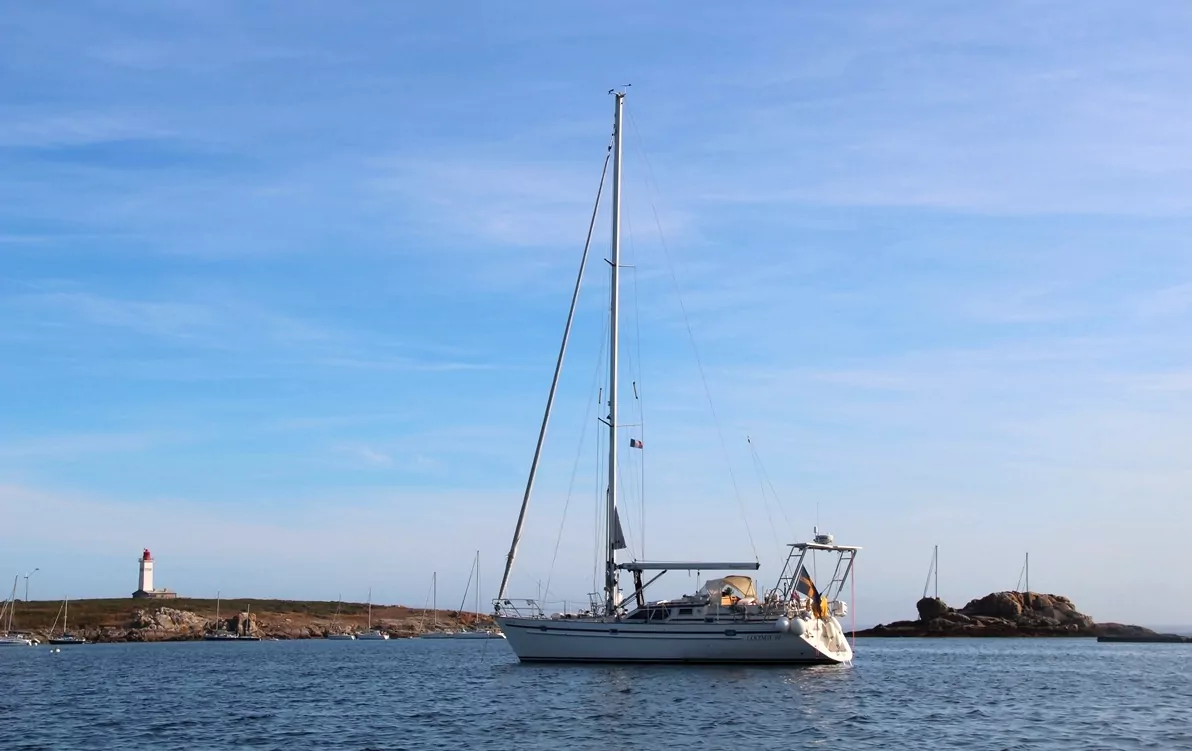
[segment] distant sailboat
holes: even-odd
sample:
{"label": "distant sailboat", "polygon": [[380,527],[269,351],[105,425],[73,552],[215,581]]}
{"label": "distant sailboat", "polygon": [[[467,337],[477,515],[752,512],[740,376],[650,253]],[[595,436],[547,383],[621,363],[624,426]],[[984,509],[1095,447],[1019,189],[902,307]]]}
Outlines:
{"label": "distant sailboat", "polygon": [[[329,640],[356,640],[356,635],[350,632],[329,632],[325,634],[325,638]],[[332,628],[337,627],[342,601],[342,596],[340,600],[337,604],[336,610],[332,622]]]}
{"label": "distant sailboat", "polygon": [[[475,626],[470,630],[461,624],[457,631],[434,631],[423,634],[420,638],[435,639],[502,639],[506,637],[501,632],[489,629],[480,629]],[[465,602],[472,580],[473,573],[476,579],[476,603],[475,617],[479,617],[480,580],[479,561],[479,551],[477,551],[472,570],[464,595]],[[460,603],[459,616],[462,620],[464,602]],[[437,606],[435,612],[435,624],[437,628]]]}
{"label": "distant sailboat", "polygon": [[251,604],[246,604],[246,618],[244,619],[243,628],[241,632],[237,634],[237,639],[243,641],[260,641],[262,638],[251,633],[252,624],[251,613]]}
{"label": "distant sailboat", "polygon": [[[48,641],[52,645],[78,645],[87,643],[87,639],[70,634],[67,629],[68,609],[68,598],[64,598],[62,611],[63,623],[61,635],[57,637],[51,636]],[[52,626],[51,632],[54,630]]]}
{"label": "distant sailboat", "polygon": [[372,628],[371,613],[371,589],[370,587],[368,599],[368,626],[365,632],[356,634],[357,640],[389,640],[389,634],[381,630]]}
{"label": "distant sailboat", "polygon": [[245,627],[246,631],[245,635],[228,631],[225,625],[220,618],[220,604],[221,600],[219,591],[217,593],[216,630],[206,632],[203,637],[203,641],[217,641],[221,642],[240,641],[260,641],[260,637],[247,635],[247,624]]}
{"label": "distant sailboat", "polygon": [[14,580],[11,594],[2,610],[0,610],[0,615],[6,614],[7,619],[4,632],[0,634],[0,646],[34,646],[34,640],[24,635],[15,635],[11,633],[12,624],[12,620],[15,608],[15,596],[19,574]]}

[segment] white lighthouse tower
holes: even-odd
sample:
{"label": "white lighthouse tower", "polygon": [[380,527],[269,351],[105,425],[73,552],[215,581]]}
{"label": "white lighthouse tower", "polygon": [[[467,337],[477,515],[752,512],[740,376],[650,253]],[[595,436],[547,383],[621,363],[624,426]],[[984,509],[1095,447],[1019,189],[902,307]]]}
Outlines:
{"label": "white lighthouse tower", "polygon": [[139,562],[139,577],[138,592],[151,593],[154,591],[153,575],[153,568],[154,562],[151,555],[150,550],[145,548]]}
{"label": "white lighthouse tower", "polygon": [[168,589],[154,589],[154,562],[150,550],[146,548],[138,560],[139,568],[138,588],[133,594],[133,598],[149,598],[172,599],[177,597],[176,593]]}

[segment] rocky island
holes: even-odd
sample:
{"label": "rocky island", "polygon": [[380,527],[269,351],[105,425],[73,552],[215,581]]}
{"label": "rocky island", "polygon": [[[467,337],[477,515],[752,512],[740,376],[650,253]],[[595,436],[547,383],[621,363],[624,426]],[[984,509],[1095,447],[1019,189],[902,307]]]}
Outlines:
{"label": "rocky island", "polygon": [[924,597],[917,602],[918,620],[899,621],[856,632],[856,637],[1117,637],[1142,638],[1161,636],[1144,627],[1114,623],[1097,623],[1089,616],[1078,611],[1070,599],[1059,595],[1003,591],[972,600],[961,609],[952,609],[940,598]]}
{"label": "rocky island", "polygon": [[[327,634],[367,630],[368,604],[250,599],[224,600],[219,604],[219,618],[216,600],[178,598],[161,604],[142,599],[122,598],[70,601],[68,631],[93,643],[181,641],[200,640],[208,631],[247,632],[263,638],[294,639],[324,638]],[[372,627],[388,633],[392,638],[413,637],[432,630],[447,631],[462,628],[492,628],[491,616],[457,611],[435,611],[399,606],[373,606],[371,610]],[[55,636],[62,631],[61,621],[54,627],[62,602],[48,601],[23,603],[17,600],[13,630],[36,636],[44,643],[53,631]]]}

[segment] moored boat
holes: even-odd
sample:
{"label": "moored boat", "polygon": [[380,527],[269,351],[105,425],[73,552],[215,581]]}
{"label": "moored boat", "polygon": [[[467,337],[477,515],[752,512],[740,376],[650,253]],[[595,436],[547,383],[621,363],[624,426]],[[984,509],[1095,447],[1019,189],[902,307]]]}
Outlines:
{"label": "moored boat", "polygon": [[[832,536],[815,531],[812,542],[792,543],[775,586],[760,597],[753,577],[736,574],[708,580],[698,592],[673,599],[646,601],[645,590],[667,571],[710,572],[757,571],[759,562],[621,560],[621,552],[627,549],[619,515],[620,447],[625,435],[618,414],[619,369],[620,223],[624,91],[611,91],[615,96],[613,137],[604,169],[612,159],[610,290],[608,358],[607,414],[599,418],[608,430],[607,478],[603,525],[604,589],[592,598],[589,609],[577,614],[546,614],[538,601],[506,598],[506,592],[522,531],[581,288],[589,245],[585,248],[512,542],[494,608],[495,619],[517,657],[523,662],[626,662],[816,664],[848,663],[854,655],[838,618],[848,612],[841,597],[859,547],[836,545]],[[810,571],[833,571],[826,587],[818,588]],[[634,581],[628,597],[624,597],[621,574],[630,573]],[[629,438],[630,449],[643,449],[641,440]],[[829,558],[827,565],[812,565],[816,558]]]}

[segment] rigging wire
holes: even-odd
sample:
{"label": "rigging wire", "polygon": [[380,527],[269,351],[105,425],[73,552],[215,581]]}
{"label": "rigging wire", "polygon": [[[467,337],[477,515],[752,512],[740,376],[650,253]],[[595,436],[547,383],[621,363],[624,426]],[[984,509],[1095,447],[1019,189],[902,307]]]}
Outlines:
{"label": "rigging wire", "polygon": [[[693,351],[701,381],[711,414],[736,498],[741,511],[748,538],[756,560],[760,560],[750,526],[746,509],[732,465],[728,457],[728,450],[712,398],[686,307],[683,301],[681,287],[671,260],[671,256],[656,206],[652,201],[650,203],[655,223],[659,232],[661,244],[683,317],[685,325]],[[641,144],[642,140],[631,110],[627,110],[631,127],[635,135],[637,150],[647,168],[648,180],[653,185],[655,193],[661,194],[653,174],[652,166]]]}
{"label": "rigging wire", "polygon": [[783,548],[782,544],[778,537],[776,526],[773,519],[767,497],[765,485],[759,470],[759,460],[750,437],[746,435],[746,440],[749,446],[754,462],[755,471],[758,471],[758,480],[762,496],[763,506],[776,547],[777,553],[781,556]]}
{"label": "rigging wire", "polygon": [[[521,536],[524,530],[525,519],[542,450],[546,435],[551,412],[561,372],[584,276],[608,166],[612,156],[613,143],[607,148],[596,198],[584,245],[584,249],[572,296],[563,336],[552,379],[546,406],[539,431],[535,450],[518,517],[497,596],[498,601],[504,597]],[[499,602],[494,602],[495,607],[499,607]]]}
{"label": "rigging wire", "polygon": [[760,470],[761,476],[774,499],[775,504],[783,517],[787,525],[792,538],[796,537],[795,529],[788,516],[776,490],[771,482],[767,471],[759,453],[749,437],[747,437],[757,468]]}
{"label": "rigging wire", "polygon": [[[585,431],[581,431],[580,440],[573,465],[558,532],[546,582],[546,592],[549,593],[558,554],[569,507],[572,500],[580,463],[587,435]],[[604,354],[604,347],[603,340],[607,330],[607,320],[601,335],[602,344],[599,349],[596,365],[593,369],[592,384],[589,389],[589,393],[597,389],[596,384],[600,376],[600,362]],[[594,405],[597,400],[589,400],[581,425],[587,425]]]}
{"label": "rigging wire", "polygon": [[470,589],[473,577],[475,575],[477,566],[477,561],[474,559],[469,571],[469,575],[458,612],[462,615]]}
{"label": "rigging wire", "polygon": [[[636,250],[630,217],[627,213],[625,217],[629,232],[629,246],[632,263],[633,296],[636,356],[636,367],[639,378],[633,382],[635,400],[638,410],[639,438],[644,448],[645,438],[645,421],[641,382],[644,375],[644,369],[641,355],[640,298],[638,291],[638,268],[636,264]],[[641,559],[646,560],[645,536],[645,456],[643,447],[640,459],[640,505]]]}
{"label": "rigging wire", "polygon": [[424,601],[424,605],[422,609],[422,617],[419,623],[420,631],[423,627],[428,613],[427,605],[431,602],[432,592],[436,585],[437,573],[433,579],[432,577],[432,583],[428,588]]}
{"label": "rigging wire", "polygon": [[[598,420],[592,423],[592,428],[597,433],[594,445],[596,453],[594,483],[594,496],[593,581],[592,592],[599,592],[599,576],[602,569],[604,546],[608,540],[604,512],[607,507],[607,497],[602,491],[607,492],[603,484],[606,477],[605,464],[607,457],[607,433],[601,428],[602,422]],[[597,368],[608,365],[604,361],[608,330],[611,325],[611,313],[606,312],[604,318],[604,327],[602,331],[601,342]],[[606,404],[603,395],[604,387],[597,387],[597,403],[602,407]],[[607,367],[603,367],[597,377],[603,376],[607,380]]]}
{"label": "rigging wire", "polygon": [[[547,592],[549,592],[549,586],[555,566],[568,510],[573,494],[578,467],[586,435],[581,432],[581,437],[572,471],[558,533],[547,578]],[[612,145],[610,144],[605,156],[597,192],[584,245],[583,258],[587,258],[591,245],[593,233],[598,215],[609,163],[612,157]],[[595,387],[595,381],[599,374],[599,360],[598,358],[592,385],[589,390],[589,394]],[[591,411],[592,402],[589,402],[585,413],[584,424],[588,421]],[[602,342],[600,349],[600,356],[602,356],[604,346]],[[605,326],[607,330],[607,321]]]}

